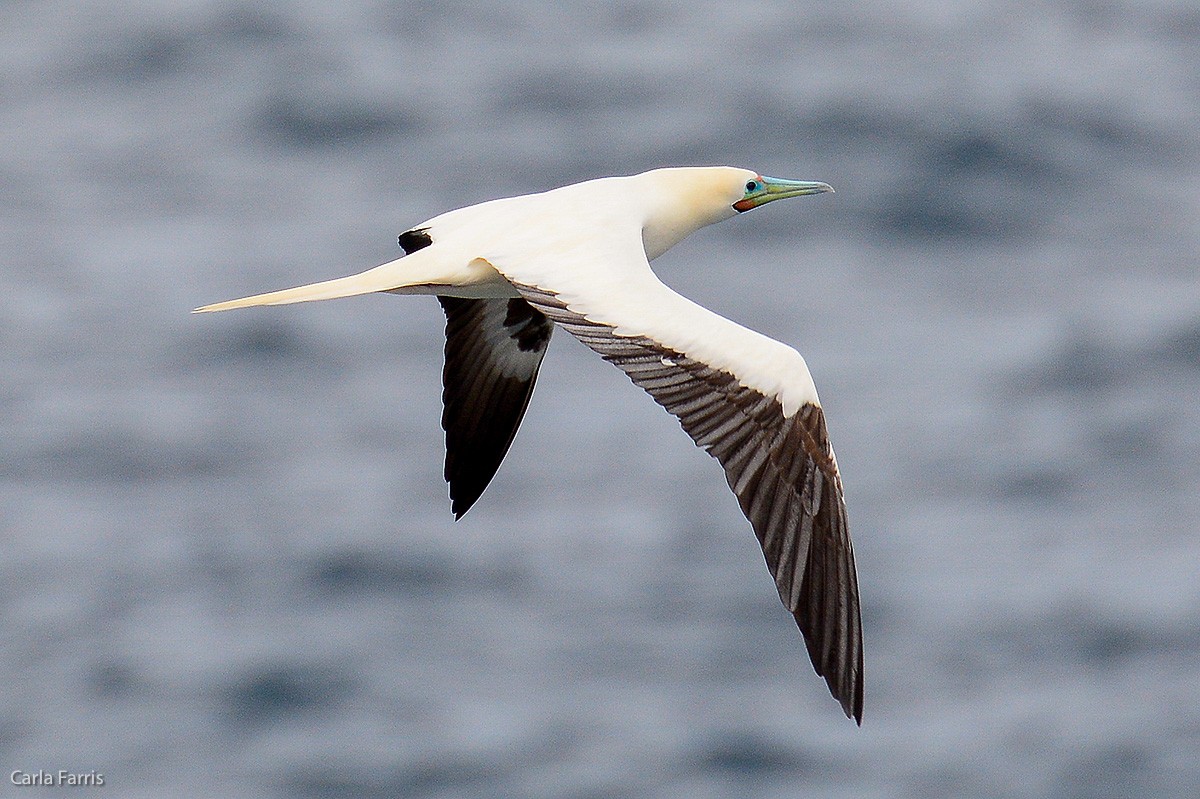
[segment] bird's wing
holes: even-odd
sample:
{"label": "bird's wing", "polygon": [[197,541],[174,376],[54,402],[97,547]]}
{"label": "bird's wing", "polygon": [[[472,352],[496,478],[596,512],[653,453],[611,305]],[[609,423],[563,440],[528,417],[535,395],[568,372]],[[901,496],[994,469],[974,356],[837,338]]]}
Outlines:
{"label": "bird's wing", "polygon": [[523,299],[467,299],[438,296],[447,318],[446,331],[442,424],[446,434],[445,478],[449,482],[453,514],[460,519],[486,489],[511,445],[527,407],[554,324]]}
{"label": "bird's wing", "polygon": [[[487,487],[511,445],[531,397],[538,371],[554,325],[541,313],[521,298],[473,299],[438,296],[447,319],[443,389],[442,426],[446,433],[445,479],[449,482],[452,511],[457,519],[466,513]],[[432,245],[433,237],[426,227],[401,232],[398,241],[407,256]]]}
{"label": "bird's wing", "polygon": [[781,598],[803,633],[812,663],[848,716],[861,723],[863,696],[863,649],[857,580],[840,478],[821,408],[803,359],[788,347],[738,325],[683,298],[658,281],[650,269],[639,240],[615,238],[545,258],[499,253],[488,259],[533,306],[621,370],[678,419],[691,438],[724,466],[728,482],[756,533]]}

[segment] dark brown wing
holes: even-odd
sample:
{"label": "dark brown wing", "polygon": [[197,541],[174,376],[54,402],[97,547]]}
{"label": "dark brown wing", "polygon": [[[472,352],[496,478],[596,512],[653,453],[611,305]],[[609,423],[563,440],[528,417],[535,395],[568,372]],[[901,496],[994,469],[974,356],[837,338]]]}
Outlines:
{"label": "dark brown wing", "polygon": [[778,400],[742,385],[734,375],[672,350],[647,337],[616,335],[612,326],[592,321],[572,311],[552,293],[530,286],[516,285],[528,301],[626,374],[677,418],[694,441],[722,463],[728,481],[757,536],[781,598],[802,631],[812,663],[848,716],[861,723],[863,696],[863,647],[857,580],[839,474],[827,435],[822,409],[811,403],[786,417]]}
{"label": "dark brown wing", "polygon": [[442,425],[446,433],[445,479],[449,482],[453,514],[460,519],[485,490],[510,447],[528,404],[553,326],[545,316],[522,299],[466,299],[442,296],[438,297],[447,317],[445,354]]}

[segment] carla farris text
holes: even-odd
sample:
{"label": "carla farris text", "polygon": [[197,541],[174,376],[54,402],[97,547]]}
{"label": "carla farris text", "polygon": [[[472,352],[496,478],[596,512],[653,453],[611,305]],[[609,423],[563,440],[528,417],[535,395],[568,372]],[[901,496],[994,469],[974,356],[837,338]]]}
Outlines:
{"label": "carla farris text", "polygon": [[49,771],[42,769],[31,772],[18,769],[10,772],[10,780],[13,785],[20,786],[73,786],[78,787],[91,786],[96,787],[105,785],[105,775],[94,770],[80,773],[65,770]]}

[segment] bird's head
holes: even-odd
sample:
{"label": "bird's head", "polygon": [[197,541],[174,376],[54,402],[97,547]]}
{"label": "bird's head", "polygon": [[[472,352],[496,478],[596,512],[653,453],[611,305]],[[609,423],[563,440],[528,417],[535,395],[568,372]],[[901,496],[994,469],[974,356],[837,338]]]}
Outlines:
{"label": "bird's head", "polygon": [[739,199],[732,203],[732,208],[738,212],[744,212],[775,200],[828,192],[833,192],[833,188],[824,182],[783,179],[755,174],[746,178],[739,189],[742,193]]}
{"label": "bird's head", "polygon": [[649,193],[654,199],[642,234],[648,256],[652,259],[698,229],[775,200],[833,191],[832,187],[823,182],[794,180],[766,177],[752,171],[730,167],[659,168],[635,178],[648,181],[653,188]]}

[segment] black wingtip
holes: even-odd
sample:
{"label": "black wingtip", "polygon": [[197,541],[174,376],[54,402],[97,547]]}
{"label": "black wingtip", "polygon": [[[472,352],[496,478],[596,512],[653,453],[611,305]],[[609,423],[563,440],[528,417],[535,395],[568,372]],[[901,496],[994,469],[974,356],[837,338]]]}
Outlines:
{"label": "black wingtip", "polygon": [[821,674],[825,678],[831,694],[840,704],[846,717],[852,720],[860,727],[862,726],[863,703],[863,684],[860,676],[856,675],[852,677],[853,683],[849,686],[837,685],[835,680],[830,680],[829,675]]}
{"label": "black wingtip", "polygon": [[833,692],[833,686],[830,684],[831,692],[840,702],[847,717],[855,721],[857,725],[861,728],[864,700],[864,687],[860,665],[851,678],[850,690],[842,697]]}
{"label": "black wingtip", "polygon": [[862,726],[863,702],[863,692],[861,682],[851,687],[850,692],[843,694],[841,690],[825,675],[819,675],[826,678],[827,685],[833,698],[838,701],[846,717],[852,720],[860,727]]}
{"label": "black wingtip", "polygon": [[451,509],[456,522],[460,520],[470,509],[474,503],[474,499],[467,501],[460,497],[451,496]]}
{"label": "black wingtip", "polygon": [[853,688],[849,694],[841,695],[832,683],[827,679],[827,684],[834,699],[838,701],[846,717],[854,721],[858,727],[862,727],[863,700],[861,683]]}
{"label": "black wingtip", "polygon": [[[846,717],[854,721],[861,727],[864,701],[864,683],[861,656],[856,658],[856,662],[852,667],[839,669],[836,663],[822,657],[817,641],[806,633],[802,635],[815,673],[824,680],[831,696],[839,703]],[[802,623],[801,613],[792,614],[798,624]],[[855,648],[861,654],[861,643]]]}
{"label": "black wingtip", "polygon": [[449,495],[451,502],[451,509],[456,521],[462,518],[474,505],[481,496],[486,485],[476,485],[464,479],[453,477],[448,474],[446,478],[449,488]]}

